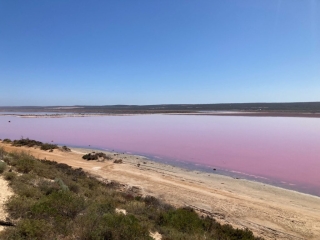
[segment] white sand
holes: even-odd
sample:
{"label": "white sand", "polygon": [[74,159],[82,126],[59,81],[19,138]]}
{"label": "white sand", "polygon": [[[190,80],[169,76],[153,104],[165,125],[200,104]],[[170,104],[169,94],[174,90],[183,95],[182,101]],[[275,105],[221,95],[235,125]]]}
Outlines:
{"label": "white sand", "polygon": [[[9,188],[8,183],[0,174],[0,220],[5,221],[6,221],[7,214],[4,207],[4,204],[9,197],[13,195],[13,193],[11,189]],[[6,227],[1,226],[0,227],[0,231],[1,231]]]}

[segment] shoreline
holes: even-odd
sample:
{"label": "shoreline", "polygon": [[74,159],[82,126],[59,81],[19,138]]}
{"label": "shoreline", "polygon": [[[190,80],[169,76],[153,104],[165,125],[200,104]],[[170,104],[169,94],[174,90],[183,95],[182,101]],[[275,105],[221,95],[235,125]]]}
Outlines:
{"label": "shoreline", "polygon": [[[172,159],[164,157],[163,156],[159,157],[154,156],[137,152],[127,152],[124,150],[111,150],[102,148],[75,146],[68,147],[76,152],[78,150],[83,150],[82,154],[83,153],[96,152],[102,152],[107,154],[119,154],[125,156],[135,156],[144,158],[147,161],[154,162],[160,165],[167,165],[171,167],[181,169],[190,172],[200,172],[206,174],[211,174],[229,177],[233,179],[240,180],[245,180],[250,182],[263,184],[282,189],[320,198],[320,195],[314,194],[309,191],[304,190],[303,186],[297,187],[296,188],[297,184],[293,184],[289,182],[283,182],[282,180],[278,180],[261,176],[238,171],[221,168],[214,166],[202,165],[197,163]],[[66,144],[58,144],[60,147]]]}
{"label": "shoreline", "polygon": [[[38,149],[23,147],[13,147],[7,144],[0,143],[5,150],[14,151],[24,150],[38,158],[57,161],[75,167],[81,167],[87,172],[102,180],[116,181],[138,189],[144,195],[152,195],[175,206],[192,206],[200,212],[209,214],[222,223],[228,223],[235,227],[242,228],[250,228],[257,236],[261,236],[267,239],[320,239],[320,198],[315,196],[243,179],[238,179],[214,173],[208,173],[197,171],[193,171],[156,162],[139,155],[121,154],[105,151],[113,159],[103,162],[82,160],[82,155],[94,151],[102,151],[97,149],[77,148],[72,147],[70,152],[63,152],[55,149],[52,153]],[[123,164],[112,163],[116,159],[123,159]]]}
{"label": "shoreline", "polygon": [[[108,156],[116,154],[121,157],[121,156],[126,158],[126,162],[134,166],[139,163],[144,162],[148,162],[151,164],[156,164],[164,168],[168,168],[178,169],[181,171],[189,172],[189,173],[214,175],[217,176],[224,177],[236,180],[241,180],[250,182],[254,184],[258,184],[265,185],[282,190],[290,191],[294,193],[303,194],[307,196],[319,198],[320,200],[320,196],[280,186],[275,184],[271,184],[272,180],[267,178],[229,170],[225,169],[217,169],[214,171],[210,171],[213,167],[198,165],[191,162],[186,162],[171,160],[163,158],[156,159],[151,156],[141,154],[137,153],[129,153],[118,151],[109,151],[104,149],[96,148],[92,148],[73,146],[75,147],[69,147],[73,153],[74,152],[85,154],[95,152],[100,152],[104,153]],[[256,179],[264,179],[269,180],[264,182]],[[245,176],[249,176],[252,178],[245,178]],[[175,163],[180,165],[180,166],[173,164]],[[57,146],[62,147],[62,144]],[[194,167],[194,169],[191,168]]]}

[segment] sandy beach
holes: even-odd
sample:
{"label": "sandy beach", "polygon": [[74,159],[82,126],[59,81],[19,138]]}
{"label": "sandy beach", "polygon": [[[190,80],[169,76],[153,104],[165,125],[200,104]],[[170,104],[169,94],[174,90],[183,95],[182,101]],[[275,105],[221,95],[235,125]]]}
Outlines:
{"label": "sandy beach", "polygon": [[[192,206],[201,213],[213,216],[221,223],[227,223],[239,228],[248,228],[253,231],[255,235],[264,237],[266,239],[320,239],[320,198],[318,197],[280,188],[261,183],[214,174],[188,170],[152,161],[140,156],[107,152],[104,152],[113,159],[102,162],[82,160],[83,154],[93,151],[89,149],[79,149],[73,148],[71,152],[63,152],[59,150],[48,152],[33,148],[21,147],[16,147],[6,144],[0,143],[0,147],[2,147],[7,151],[26,151],[38,158],[57,161],[75,167],[80,167],[103,181],[113,180],[122,183],[124,188],[133,187],[143,195],[151,195],[159,198],[175,206]],[[124,163],[118,164],[112,162],[116,159],[121,159]],[[1,184],[1,194],[6,186]]]}

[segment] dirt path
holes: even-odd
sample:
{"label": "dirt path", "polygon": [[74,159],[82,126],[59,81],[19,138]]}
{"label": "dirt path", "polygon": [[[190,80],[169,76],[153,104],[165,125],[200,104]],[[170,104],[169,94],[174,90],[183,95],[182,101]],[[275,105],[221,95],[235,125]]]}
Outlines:
{"label": "dirt path", "polygon": [[63,152],[56,150],[51,153],[32,148],[17,148],[0,143],[7,151],[24,150],[38,158],[62,162],[74,167],[80,167],[94,175],[111,180],[115,180],[120,182],[139,187],[143,194],[156,196],[175,206],[192,206],[202,212],[210,214],[223,223],[228,223],[236,227],[242,228],[247,227],[257,235],[262,236],[266,239],[320,239],[320,198],[313,196],[279,188],[260,183],[213,174],[191,171],[150,161],[142,157],[123,154],[115,156],[113,152],[108,154],[115,159],[122,159],[124,164],[115,164],[111,161],[102,162],[82,160],[81,156],[89,151],[84,149],[75,149],[71,152]]}

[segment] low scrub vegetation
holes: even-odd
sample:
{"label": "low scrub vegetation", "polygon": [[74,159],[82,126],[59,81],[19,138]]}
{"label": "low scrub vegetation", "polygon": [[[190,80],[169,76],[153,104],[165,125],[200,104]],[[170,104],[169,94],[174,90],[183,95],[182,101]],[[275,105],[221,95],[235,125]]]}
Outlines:
{"label": "low scrub vegetation", "polygon": [[90,160],[97,160],[101,159],[105,160],[109,160],[112,158],[108,156],[104,153],[100,152],[99,153],[91,152],[93,153],[89,153],[84,155],[83,156],[82,158],[89,161]]}
{"label": "low scrub vegetation", "polygon": [[3,143],[12,143],[12,141],[11,140],[6,138],[6,139],[3,140]]}
{"label": "low scrub vegetation", "polygon": [[117,159],[112,162],[119,164],[123,163],[123,160],[121,159]]}
{"label": "low scrub vegetation", "polygon": [[19,146],[17,147],[24,146],[30,147],[37,146],[41,146],[43,143],[39,141],[28,139],[30,138],[22,138],[19,140],[14,140],[12,143],[13,146]]}
{"label": "low scrub vegetation", "polygon": [[70,152],[72,150],[66,146],[62,146],[61,149],[66,152]]}
{"label": "low scrub vegetation", "polygon": [[[12,141],[9,139],[5,139],[4,138],[3,143],[11,143],[13,147],[14,146],[19,147],[23,146],[30,147],[40,147],[41,150],[46,150],[53,151],[53,149],[57,149],[59,148],[58,145],[54,144],[45,143],[27,138],[20,138],[22,139]],[[64,145],[61,149],[66,151],[70,151],[70,149],[65,146]]]}
{"label": "low scrub vegetation", "polygon": [[[8,181],[15,194],[7,201],[6,206],[10,220],[15,226],[6,228],[0,235],[0,239],[8,240],[25,239],[84,239],[88,240],[109,239],[121,240],[126,239],[151,239],[150,232],[158,231],[162,236],[162,240],[179,239],[223,239],[227,240],[246,239],[256,239],[250,231],[235,229],[228,225],[221,225],[213,219],[208,217],[200,217],[192,208],[175,208],[151,196],[143,197],[135,193],[118,191],[119,184],[113,182],[106,184],[86,174],[81,168],[75,169],[65,164],[61,164],[53,161],[35,159],[34,157],[24,153],[7,153],[0,149],[4,161],[10,168],[5,168],[3,174]],[[116,208],[125,209],[127,214],[116,213]]]}
{"label": "low scrub vegetation", "polygon": [[50,150],[50,151],[54,149],[57,149],[58,147],[58,146],[54,144],[44,143],[40,146],[41,151],[42,150],[46,150],[44,151],[49,150]]}
{"label": "low scrub vegetation", "polygon": [[1,174],[6,170],[7,166],[7,165],[4,161],[3,163],[0,159],[0,174]]}

